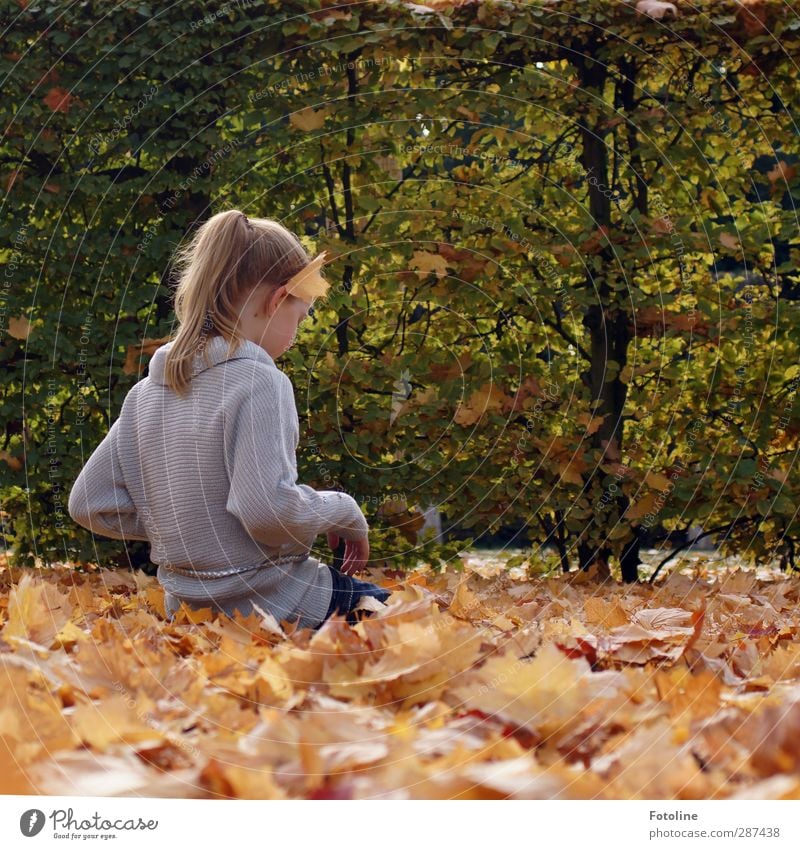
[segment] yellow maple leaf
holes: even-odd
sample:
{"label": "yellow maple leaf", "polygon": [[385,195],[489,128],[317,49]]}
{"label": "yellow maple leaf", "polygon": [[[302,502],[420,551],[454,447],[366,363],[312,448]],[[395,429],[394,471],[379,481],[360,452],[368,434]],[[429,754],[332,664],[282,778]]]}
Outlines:
{"label": "yellow maple leaf", "polygon": [[492,614],[481,601],[475,592],[470,589],[468,585],[469,578],[460,582],[458,586],[448,609],[451,615],[457,618],[469,620],[484,619]]}
{"label": "yellow maple leaf", "polygon": [[68,621],[72,612],[72,606],[67,597],[50,583],[26,573],[9,593],[8,620],[3,630],[3,638],[7,640],[29,640],[44,646],[50,646],[55,636]]}
{"label": "yellow maple leaf", "polygon": [[413,255],[409,263],[409,267],[416,269],[421,279],[425,277],[430,273],[434,271],[439,279],[447,275],[447,262],[446,258],[438,254],[425,251],[414,251]]}
{"label": "yellow maple leaf", "polygon": [[146,721],[147,713],[152,710],[155,703],[140,691],[135,697],[122,693],[115,693],[96,703],[92,702],[79,704],[69,719],[71,726],[83,742],[88,744],[98,751],[103,751],[110,745],[160,739],[164,733]]}
{"label": "yellow maple leaf", "polygon": [[584,602],[584,613],[587,624],[598,624],[608,628],[627,624],[629,620],[627,614],[618,600],[611,602],[597,596],[588,596]]}
{"label": "yellow maple leaf", "polygon": [[88,634],[82,630],[70,619],[65,624],[55,636],[50,647],[52,649],[64,648],[65,649],[72,647],[78,642],[88,639]]}
{"label": "yellow maple leaf", "polygon": [[262,662],[256,673],[256,677],[266,684],[274,696],[279,699],[287,699],[292,696],[293,692],[292,682],[281,664],[270,657],[266,657]]}
{"label": "yellow maple leaf", "polygon": [[312,106],[291,114],[289,118],[290,124],[298,129],[305,131],[309,131],[319,129],[324,125],[325,119],[329,115],[329,110],[325,108],[318,110],[314,110]]}

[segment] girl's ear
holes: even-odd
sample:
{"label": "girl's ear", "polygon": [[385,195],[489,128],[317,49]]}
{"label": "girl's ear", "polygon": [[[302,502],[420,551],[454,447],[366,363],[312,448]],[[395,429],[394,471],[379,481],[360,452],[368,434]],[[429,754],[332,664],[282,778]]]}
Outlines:
{"label": "girl's ear", "polygon": [[267,292],[261,304],[260,309],[266,316],[270,315],[276,310],[288,295],[285,284],[275,289]]}

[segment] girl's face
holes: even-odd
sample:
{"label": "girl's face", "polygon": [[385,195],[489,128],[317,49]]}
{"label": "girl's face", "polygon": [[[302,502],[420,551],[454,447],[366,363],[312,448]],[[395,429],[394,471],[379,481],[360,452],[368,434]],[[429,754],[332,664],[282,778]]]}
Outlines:
{"label": "girl's face", "polygon": [[258,314],[262,327],[261,339],[257,343],[276,360],[294,343],[299,326],[308,315],[312,304],[287,293],[285,287],[281,286],[266,297]]}

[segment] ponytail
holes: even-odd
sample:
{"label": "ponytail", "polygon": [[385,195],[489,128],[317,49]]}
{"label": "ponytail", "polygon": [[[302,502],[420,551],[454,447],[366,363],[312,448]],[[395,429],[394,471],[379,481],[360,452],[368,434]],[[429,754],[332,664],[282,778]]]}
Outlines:
{"label": "ponytail", "polygon": [[215,214],[199,227],[188,244],[176,252],[174,261],[180,269],[174,302],[174,311],[179,324],[165,362],[165,382],[181,396],[185,393],[192,378],[195,358],[201,350],[207,365],[206,336],[224,335],[236,350],[243,340],[238,328],[238,316],[234,307],[246,292],[261,284],[277,287],[308,265],[311,260],[299,239],[276,220],[265,218],[248,219],[244,212],[234,209]]}

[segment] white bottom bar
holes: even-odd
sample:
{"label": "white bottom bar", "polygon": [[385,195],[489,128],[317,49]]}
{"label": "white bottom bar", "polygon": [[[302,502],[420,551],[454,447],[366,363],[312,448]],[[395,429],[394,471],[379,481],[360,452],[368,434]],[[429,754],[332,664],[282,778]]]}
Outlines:
{"label": "white bottom bar", "polygon": [[244,846],[313,849],[359,849],[375,843],[378,847],[480,849],[516,846],[561,849],[640,849],[644,847],[782,847],[799,845],[798,802],[757,800],[665,802],[635,801],[300,801],[194,800],[156,798],[0,796],[0,847],[10,847],[76,843],[114,846],[153,845],[222,849]]}

